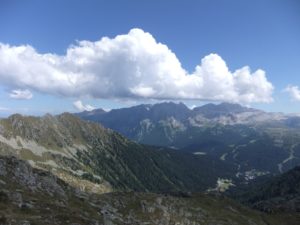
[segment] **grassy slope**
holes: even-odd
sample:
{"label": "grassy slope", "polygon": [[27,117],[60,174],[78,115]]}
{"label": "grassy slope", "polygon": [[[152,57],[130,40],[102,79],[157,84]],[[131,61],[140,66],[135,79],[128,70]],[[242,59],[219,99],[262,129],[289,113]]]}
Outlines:
{"label": "grassy slope", "polygon": [[[115,190],[131,190],[161,192],[178,190],[189,191],[202,191],[215,186],[218,177],[225,178],[231,178],[234,173],[234,168],[218,159],[212,159],[206,156],[198,156],[173,150],[162,150],[152,147],[141,145],[131,141],[118,134],[95,123],[83,121],[70,114],[66,113],[55,117],[48,115],[44,117],[24,117],[20,115],[14,115],[5,120],[1,120],[3,136],[10,138],[14,138],[21,137],[25,140],[33,141],[49,151],[39,156],[32,154],[31,149],[23,149],[18,155],[21,159],[32,160],[37,166],[50,159],[62,167],[62,170],[78,171],[79,170],[84,171],[83,176],[75,178],[80,182],[80,178],[88,179],[93,182],[97,182],[95,175],[100,178],[101,182],[107,182],[111,184]],[[70,158],[67,156],[62,156],[58,153],[65,152],[69,148],[73,148],[77,153]],[[80,150],[78,146],[84,146],[86,150]],[[51,164],[44,167],[51,170]],[[61,177],[69,177],[68,173]],[[4,145],[1,149],[7,150]]]}
{"label": "grassy slope", "polygon": [[113,224],[117,225],[130,224],[180,224],[184,225],[193,224],[198,224],[209,225],[216,224],[231,225],[235,224],[240,225],[288,225],[299,224],[299,216],[286,214],[278,215],[269,215],[249,209],[225,197],[202,194],[184,195],[165,195],[148,193],[120,192],[105,194],[101,195],[84,193],[69,186],[64,182],[47,172],[31,168],[28,164],[12,158],[0,157],[0,164],[2,171],[0,175],[0,224],[29,224],[33,225],[42,224],[48,225],[89,224]]}

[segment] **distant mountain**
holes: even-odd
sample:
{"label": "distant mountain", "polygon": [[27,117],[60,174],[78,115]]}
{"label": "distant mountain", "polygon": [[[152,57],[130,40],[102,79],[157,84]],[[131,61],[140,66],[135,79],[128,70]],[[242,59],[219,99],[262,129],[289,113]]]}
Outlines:
{"label": "distant mountain", "polygon": [[34,167],[48,170],[65,181],[76,187],[80,187],[89,191],[100,193],[118,190],[127,190],[160,192],[169,191],[202,191],[216,186],[219,178],[232,179],[235,172],[235,167],[218,159],[204,155],[196,155],[184,152],[141,145],[129,140],[117,133],[98,124],[84,121],[71,114],[66,113],[56,116],[47,115],[43,117],[25,117],[17,114],[5,119],[0,120],[0,155],[12,155],[28,161]]}
{"label": "distant mountain", "polygon": [[209,125],[222,124],[224,125],[229,124],[245,124],[260,116],[267,113],[254,109],[241,106],[242,105],[227,103],[222,103],[218,105],[212,104],[208,104],[203,106],[197,107],[192,110],[190,109],[182,103],[165,102],[152,105],[139,105],[128,108],[114,109],[108,112],[98,109],[91,111],[86,111],[74,114],[83,119],[98,122],[107,127],[119,132],[129,138],[141,143],[162,146],[168,146],[183,147],[176,143],[175,137],[180,136],[191,128],[196,127],[201,127]]}
{"label": "distant mountain", "polygon": [[[91,115],[96,115],[100,116],[102,114],[111,115],[111,117],[115,117],[118,118],[121,116],[128,116],[130,117],[137,116],[136,120],[151,117],[152,120],[158,121],[162,119],[165,119],[172,116],[173,117],[177,119],[182,119],[186,118],[189,114],[191,110],[185,105],[183,103],[163,102],[164,103],[153,104],[155,105],[148,104],[144,104],[135,106],[128,108],[114,109],[110,110],[112,111],[106,112],[102,109],[97,109],[90,111],[84,111],[80,113],[75,113],[76,116],[89,118],[88,117]],[[131,113],[135,113],[134,115]]]}
{"label": "distant mountain", "polygon": [[175,103],[169,102],[150,105],[140,105],[128,108],[117,109],[104,113],[93,113],[92,117],[86,113],[76,114],[84,119],[97,122],[120,133],[134,141],[145,144],[179,149],[196,154],[206,154],[234,164],[239,168],[236,177],[243,177],[246,182],[258,176],[281,173],[300,164],[300,118],[296,115],[287,115],[280,113],[270,113],[232,103],[209,104],[197,107],[192,110],[187,107],[182,103]]}
{"label": "distant mountain", "polygon": [[259,210],[273,213],[278,212],[300,212],[300,166],[293,169],[268,181],[262,184],[258,185],[251,189],[239,195],[240,199],[254,208]]}
{"label": "distant mountain", "polygon": [[75,114],[78,115],[80,117],[86,117],[84,116],[88,117],[99,116],[97,115],[105,114],[106,112],[106,111],[100,108],[101,109],[95,109],[91,111],[84,111],[80,113]]}
{"label": "distant mountain", "polygon": [[27,163],[12,157],[4,157],[0,156],[0,224],[17,224],[70,225],[98,225],[102,224],[105,225],[114,224],[118,225],[129,224],[159,224],[163,225],[174,224],[188,225],[193,224],[201,224],[206,225],[215,224],[230,225],[234,224],[245,225],[294,225],[299,224],[299,217],[295,214],[285,214],[271,215],[252,210],[233,201],[223,196],[203,194],[182,193],[164,194],[125,192],[118,192],[98,195],[89,193],[73,187],[69,185],[59,178],[44,170],[33,168]]}
{"label": "distant mountain", "polygon": [[[153,105],[145,104],[132,107],[128,108],[114,109],[106,113],[101,110],[99,111],[98,109],[91,111],[87,112],[87,111],[75,114],[76,115],[83,119],[98,122],[107,127],[119,132],[129,138],[136,140],[137,133],[143,124],[141,124],[142,122],[147,123],[147,121],[152,121],[155,123],[159,123],[159,121],[165,120],[169,118],[173,118],[176,120],[184,120],[189,117],[191,110],[182,103],[176,104],[172,102],[167,103],[161,103]],[[147,144],[156,144],[154,143],[141,142]]]}
{"label": "distant mountain", "polygon": [[238,104],[226,103],[222,103],[217,105],[215,104],[207,104],[203,106],[197,107],[194,108],[193,111],[195,114],[200,114],[209,119],[218,117],[223,116],[227,116],[242,113],[248,112],[253,113],[257,113],[262,111],[256,109],[245,107],[242,106]]}
{"label": "distant mountain", "polygon": [[[171,146],[175,143],[175,147],[178,147],[174,141],[176,133],[182,134],[180,133],[190,127],[207,125],[213,122],[214,124],[219,122],[224,124],[231,123],[236,123],[234,116],[235,114],[247,112],[252,113],[260,113],[261,111],[241,106],[237,104],[223,103],[218,105],[210,104],[195,108],[192,110],[190,109],[182,103],[165,102],[152,105],[148,104],[139,105],[128,108],[114,109],[108,112],[98,109],[91,111],[86,111],[74,114],[85,120],[98,122],[107,127],[119,132],[129,138],[141,143],[162,146]],[[229,120],[225,122],[225,116],[229,116]],[[216,121],[210,121],[213,117]]]}

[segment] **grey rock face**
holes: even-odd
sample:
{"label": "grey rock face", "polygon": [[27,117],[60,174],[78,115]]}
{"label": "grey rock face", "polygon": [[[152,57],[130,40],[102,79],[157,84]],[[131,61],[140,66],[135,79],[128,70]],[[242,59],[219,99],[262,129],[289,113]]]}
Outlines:
{"label": "grey rock face", "polygon": [[13,181],[18,183],[27,188],[31,191],[45,191],[50,194],[54,194],[58,195],[62,197],[66,197],[65,192],[62,186],[57,181],[57,177],[46,171],[37,170],[33,168],[25,161],[21,161],[14,157],[9,157],[5,160],[0,158],[0,176],[8,176]]}
{"label": "grey rock face", "polygon": [[6,171],[6,162],[2,159],[0,159],[0,176],[6,176],[7,172]]}

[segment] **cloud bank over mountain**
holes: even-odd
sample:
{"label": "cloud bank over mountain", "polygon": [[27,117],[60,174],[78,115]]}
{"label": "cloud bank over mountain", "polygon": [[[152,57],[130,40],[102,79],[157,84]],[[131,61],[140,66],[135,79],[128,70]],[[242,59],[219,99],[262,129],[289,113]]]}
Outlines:
{"label": "cloud bank over mountain", "polygon": [[[81,41],[69,47],[65,55],[59,55],[50,53],[44,54],[39,53],[30,45],[12,46],[0,42],[0,74],[1,84],[13,90],[22,90],[33,91],[67,97],[74,97],[78,98],[87,96],[101,99],[138,99],[142,98],[161,99],[191,99],[247,103],[258,102],[272,102],[273,85],[268,80],[264,71],[259,69],[253,72],[246,66],[233,72],[229,70],[224,60],[218,54],[211,54],[204,57],[196,67],[193,73],[189,74],[182,66],[175,54],[165,45],[156,41],[152,35],[140,29],[131,29],[128,34],[119,35],[114,38],[104,37],[100,40],[95,42],[87,41]],[[13,91],[12,96],[22,96],[22,94]]]}

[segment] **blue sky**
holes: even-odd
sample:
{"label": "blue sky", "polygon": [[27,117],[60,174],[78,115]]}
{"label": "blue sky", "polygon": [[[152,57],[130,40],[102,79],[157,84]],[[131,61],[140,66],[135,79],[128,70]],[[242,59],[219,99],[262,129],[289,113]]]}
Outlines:
{"label": "blue sky", "polygon": [[[38,54],[50,53],[63,56],[71,45],[78,46],[77,41],[86,40],[92,42],[99,41],[103,36],[113,39],[118,35],[126,35],[134,28],[138,28],[146,33],[150,33],[157,43],[163,43],[175,54],[182,67],[188,74],[192,74],[203,58],[211,53],[215,53],[223,59],[231,72],[248,65],[252,73],[259,69],[265,70],[267,80],[274,88],[272,93],[273,101],[268,103],[254,100],[244,103],[269,111],[300,112],[300,98],[295,87],[300,85],[300,2],[296,0],[241,0],[221,0],[193,1],[189,0],[141,1],[134,0],[126,1],[117,0],[103,1],[56,1],[30,1],[0,0],[0,42],[12,46],[32,46]],[[63,91],[47,90],[27,82],[11,81],[7,74],[2,76],[0,71],[0,117],[16,112],[31,114],[58,113],[64,111],[76,111],[72,103],[79,100],[86,104],[107,109],[154,101],[167,99],[180,88],[173,91],[175,92],[159,95],[152,95],[152,83],[137,92],[132,98],[127,92],[124,98],[118,93],[104,93],[70,94]],[[208,101],[219,101],[215,97],[204,93],[202,98],[188,100],[174,94],[174,99],[183,101],[189,105],[200,105]],[[27,99],[12,98],[12,90],[29,91],[34,97]],[[34,67],[23,67],[24,77]],[[283,91],[289,84],[295,88],[288,92]],[[3,73],[8,73],[12,70],[6,69]],[[114,65],[119,65],[114,57]],[[142,98],[136,97],[141,95],[142,90]],[[19,74],[14,77],[23,76]],[[159,89],[162,93],[166,91]]]}

